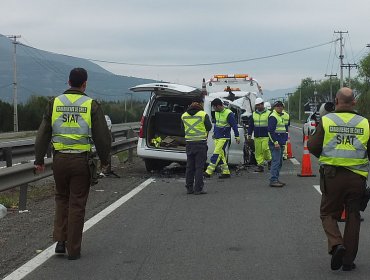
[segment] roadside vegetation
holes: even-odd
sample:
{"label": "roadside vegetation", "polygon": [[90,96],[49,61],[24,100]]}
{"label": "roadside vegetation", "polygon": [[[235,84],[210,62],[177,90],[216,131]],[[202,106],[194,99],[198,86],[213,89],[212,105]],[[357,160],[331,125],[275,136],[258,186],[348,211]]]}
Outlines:
{"label": "roadside vegetation", "polygon": [[[40,185],[31,186],[30,184],[28,187],[27,196],[27,200],[32,200],[36,201],[44,199],[50,197],[54,194],[54,184],[50,180],[46,180],[44,184]],[[20,192],[19,188],[14,188],[7,191],[1,192],[0,193],[0,204],[4,205],[6,208],[11,209],[18,209],[19,203],[19,192]]]}
{"label": "roadside vegetation", "polygon": [[[136,122],[140,121],[142,113],[145,107],[147,101],[130,100],[125,103],[125,101],[99,101],[102,107],[104,114],[109,115],[110,118],[113,124],[117,123],[132,122]],[[44,111],[50,98],[42,96],[31,96],[29,100],[24,104],[18,104],[18,121],[19,131],[32,131],[37,130],[41,122]],[[0,133],[13,131],[13,104],[6,103],[0,100]]]}
{"label": "roadside vegetation", "polygon": [[[335,95],[340,87],[340,81],[338,77],[333,78],[320,81],[315,81],[311,78],[304,78],[294,92],[290,95],[289,102],[289,112],[292,119],[304,121],[307,115],[304,112],[304,105],[308,102],[314,103],[316,98],[317,105],[328,101],[334,101]],[[359,67],[358,75],[350,79],[346,78],[344,81],[344,85],[353,89],[355,93],[357,100],[356,110],[361,114],[369,119],[370,119],[370,53],[361,59],[358,67]],[[299,101],[301,97],[301,115],[299,119]],[[285,107],[288,108],[288,102],[286,99],[285,103]],[[348,72],[344,71],[344,77]]]}

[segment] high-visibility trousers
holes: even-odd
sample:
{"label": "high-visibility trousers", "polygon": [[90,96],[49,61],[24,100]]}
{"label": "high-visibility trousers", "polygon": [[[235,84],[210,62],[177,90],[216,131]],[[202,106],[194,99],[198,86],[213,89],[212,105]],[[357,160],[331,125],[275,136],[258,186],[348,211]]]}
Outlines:
{"label": "high-visibility trousers", "polygon": [[207,168],[205,172],[211,176],[214,172],[217,166],[220,165],[222,174],[230,174],[230,172],[227,163],[227,154],[226,150],[227,150],[230,144],[230,139],[228,138],[223,138],[219,139],[215,139],[214,142],[215,146],[213,154],[210,159],[210,163]]}
{"label": "high-visibility trousers", "polygon": [[255,139],[254,137],[255,151],[255,156],[257,164],[258,165],[263,165],[264,161],[269,161],[272,159],[270,150],[268,145],[269,139],[269,137],[256,137]]}

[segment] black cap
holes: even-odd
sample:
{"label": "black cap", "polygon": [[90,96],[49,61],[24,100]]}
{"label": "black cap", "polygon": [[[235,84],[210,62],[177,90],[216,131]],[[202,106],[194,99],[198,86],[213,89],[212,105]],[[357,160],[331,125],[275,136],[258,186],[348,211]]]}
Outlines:
{"label": "black cap", "polygon": [[284,105],[282,101],[275,101],[272,106],[273,108],[277,106],[281,106],[284,107]]}
{"label": "black cap", "polygon": [[221,100],[222,99],[216,98],[215,99],[211,101],[211,106],[223,106],[223,104]]}

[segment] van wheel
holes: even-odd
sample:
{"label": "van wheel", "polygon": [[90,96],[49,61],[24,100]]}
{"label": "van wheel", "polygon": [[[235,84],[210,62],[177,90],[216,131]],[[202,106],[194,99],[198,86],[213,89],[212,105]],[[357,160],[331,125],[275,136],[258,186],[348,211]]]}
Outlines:
{"label": "van wheel", "polygon": [[152,159],[144,159],[145,163],[146,170],[149,172],[151,172],[153,170],[155,171],[160,170],[168,164],[168,162],[167,161]]}

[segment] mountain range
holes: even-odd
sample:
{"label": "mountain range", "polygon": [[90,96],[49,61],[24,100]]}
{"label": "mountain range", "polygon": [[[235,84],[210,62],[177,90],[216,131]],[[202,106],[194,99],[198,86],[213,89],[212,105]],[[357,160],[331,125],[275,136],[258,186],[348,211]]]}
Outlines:
{"label": "mountain range", "polygon": [[[108,101],[123,100],[130,97],[125,93],[129,92],[129,88],[139,84],[155,82],[154,80],[145,79],[137,77],[131,77],[113,74],[100,66],[86,59],[79,58],[50,52],[41,50],[20,43],[16,43],[17,77],[17,95],[18,103],[25,103],[31,95],[42,96],[54,96],[60,94],[68,87],[67,83],[70,70],[76,67],[82,67],[86,69],[89,75],[88,82],[87,94],[95,99]],[[9,103],[13,103],[13,80],[14,74],[13,61],[14,45],[12,40],[7,37],[0,34],[0,100]],[[264,99],[269,99],[284,96],[288,92],[292,92],[292,89],[281,89],[277,90],[264,90]],[[132,99],[147,99],[149,95],[147,94],[134,95]]]}
{"label": "mountain range", "polygon": [[[155,81],[147,79],[117,75],[110,72],[98,65],[88,60],[54,53],[37,49],[20,43],[16,43],[17,79],[17,91],[18,103],[25,103],[31,95],[44,96],[54,96],[59,94],[69,87],[67,83],[70,70],[76,67],[84,67],[88,72],[88,85],[87,92],[89,96],[99,100],[122,100],[129,97],[126,93],[129,92],[129,88],[139,84],[155,82]],[[13,103],[13,80],[14,74],[13,61],[14,45],[12,40],[5,36],[0,35],[0,100],[10,103]],[[148,99],[148,94],[134,96],[134,99]]]}

